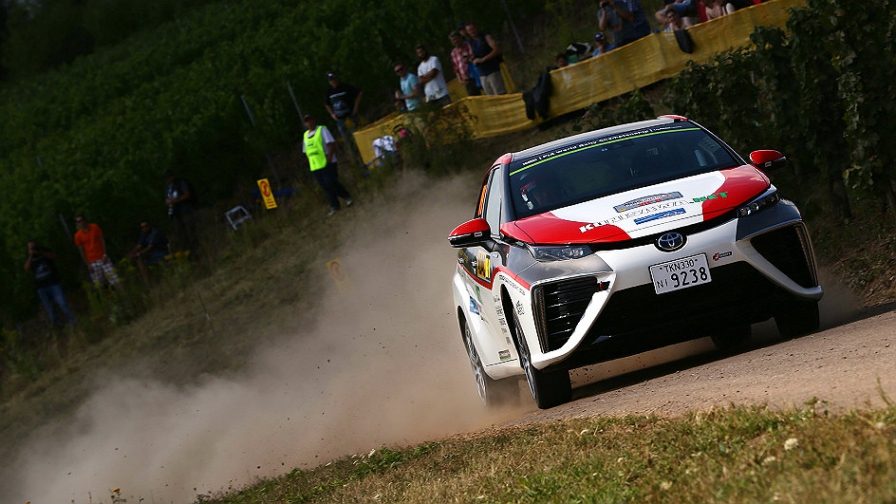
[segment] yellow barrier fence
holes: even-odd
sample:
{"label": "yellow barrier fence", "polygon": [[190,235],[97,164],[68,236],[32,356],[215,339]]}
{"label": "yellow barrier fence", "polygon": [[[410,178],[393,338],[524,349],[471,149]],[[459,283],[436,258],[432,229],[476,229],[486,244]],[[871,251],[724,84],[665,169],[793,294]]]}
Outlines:
{"label": "yellow barrier fence", "polygon": [[[694,43],[694,52],[687,54],[680,50],[672,31],[653,34],[613,51],[551,72],[552,92],[550,99],[549,118],[586,108],[591,105],[635,90],[671,77],[684,69],[688,61],[703,63],[730,49],[750,46],[749,37],[757,26],[785,26],[791,8],[805,6],[805,0],[772,0],[691,27],[687,30]],[[493,96],[459,97],[465,94],[460,84],[453,80],[449,85],[453,102],[446,109],[454,117],[463,117],[473,139],[502,135],[531,128],[543,121],[538,118],[533,120],[527,119],[521,93]],[[372,141],[384,135],[393,135],[396,127],[415,124],[414,114],[393,115],[377,120],[362,130],[355,132],[354,137],[365,164],[374,160]]]}

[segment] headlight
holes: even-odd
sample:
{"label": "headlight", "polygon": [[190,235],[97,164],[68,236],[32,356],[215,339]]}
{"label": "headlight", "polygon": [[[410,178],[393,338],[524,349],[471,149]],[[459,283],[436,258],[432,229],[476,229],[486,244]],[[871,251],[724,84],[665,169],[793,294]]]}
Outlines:
{"label": "headlight", "polygon": [[539,261],[556,261],[581,258],[593,253],[590,247],[583,245],[573,245],[571,246],[530,246],[528,247],[534,258]]}
{"label": "headlight", "polygon": [[762,210],[775,204],[779,201],[779,197],[776,191],[772,190],[771,192],[766,193],[749,203],[737,209],[737,217],[746,217]]}

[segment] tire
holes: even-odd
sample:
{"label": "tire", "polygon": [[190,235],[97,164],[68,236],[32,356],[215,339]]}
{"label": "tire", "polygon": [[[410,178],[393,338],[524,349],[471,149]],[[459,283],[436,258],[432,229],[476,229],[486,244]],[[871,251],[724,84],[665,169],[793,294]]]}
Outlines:
{"label": "tire", "polygon": [[531,394],[538,408],[546,409],[571,401],[571,383],[568,371],[560,371],[546,372],[536,369],[531,363],[531,356],[517,316],[513,313],[513,329],[517,344],[520,364],[525,373]]}
{"label": "tire", "polygon": [[775,316],[775,322],[781,336],[786,339],[794,338],[800,336],[817,331],[819,328],[819,310],[817,301],[799,301],[791,304]]}
{"label": "tire", "polygon": [[471,329],[467,323],[463,320],[463,340],[470,362],[479,397],[483,405],[490,408],[494,407],[518,405],[520,397],[518,378],[508,378],[501,380],[495,380],[488,376],[484,369],[480,358],[473,342]]}
{"label": "tire", "polygon": [[721,350],[725,350],[733,348],[741,344],[750,338],[752,334],[752,328],[750,324],[743,324],[730,327],[719,332],[711,335],[712,340],[717,349]]}

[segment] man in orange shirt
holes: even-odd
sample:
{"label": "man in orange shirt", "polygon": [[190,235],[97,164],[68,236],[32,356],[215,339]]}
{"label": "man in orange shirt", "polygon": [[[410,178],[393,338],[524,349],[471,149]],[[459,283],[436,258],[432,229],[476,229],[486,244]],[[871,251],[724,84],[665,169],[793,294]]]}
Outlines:
{"label": "man in orange shirt", "polygon": [[120,282],[113,264],[106,254],[105,242],[101,228],[96,223],[88,223],[82,214],[78,214],[74,217],[78,228],[74,236],[74,241],[90,273],[91,279],[95,286],[100,287],[104,278],[110,285],[114,285],[120,292],[124,293],[124,289]]}

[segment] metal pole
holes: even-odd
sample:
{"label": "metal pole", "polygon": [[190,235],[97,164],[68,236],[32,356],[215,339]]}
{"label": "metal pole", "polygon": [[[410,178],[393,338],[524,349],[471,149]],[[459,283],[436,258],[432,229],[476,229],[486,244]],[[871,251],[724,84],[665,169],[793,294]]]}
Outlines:
{"label": "metal pole", "polygon": [[[292,100],[300,119],[304,119],[304,116],[301,111],[296,99],[295,95],[290,82],[287,82],[286,84],[290,95]],[[303,124],[303,133],[304,131],[304,121]]]}
{"label": "metal pole", "polygon": [[513,22],[511,16],[510,11],[507,5],[506,0],[502,0],[501,3],[505,10],[508,21],[511,27],[517,41],[521,53],[525,53],[522,42],[514,23]]}
{"label": "metal pole", "polygon": [[[270,168],[275,179],[276,180],[278,189],[281,189],[282,187],[280,179],[273,162],[268,152],[266,150],[265,153],[268,163],[269,168]],[[253,127],[256,127],[256,123],[253,115],[245,97],[241,94],[241,99],[247,114]]]}
{"label": "metal pole", "polygon": [[244,96],[242,95],[241,94],[241,99],[247,114],[253,127],[255,127],[256,123],[254,117],[248,104]]}

